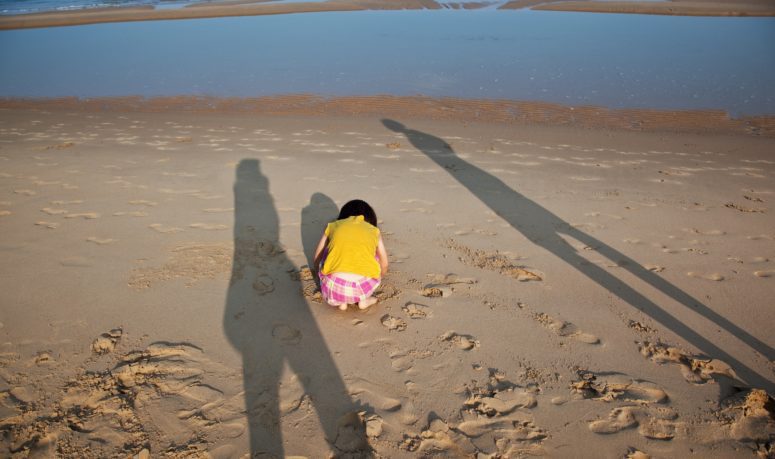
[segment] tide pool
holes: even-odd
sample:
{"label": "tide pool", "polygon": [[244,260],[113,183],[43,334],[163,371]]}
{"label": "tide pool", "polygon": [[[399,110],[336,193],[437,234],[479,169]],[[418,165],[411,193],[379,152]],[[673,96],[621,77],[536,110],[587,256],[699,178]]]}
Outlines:
{"label": "tide pool", "polygon": [[0,97],[77,97],[187,95],[250,97],[295,93],[312,93],[326,96],[392,94],[545,101],[571,105],[600,105],[612,108],[723,109],[735,115],[775,114],[775,18],[718,18],[491,10],[441,11],[376,11],[123,23],[0,32]]}

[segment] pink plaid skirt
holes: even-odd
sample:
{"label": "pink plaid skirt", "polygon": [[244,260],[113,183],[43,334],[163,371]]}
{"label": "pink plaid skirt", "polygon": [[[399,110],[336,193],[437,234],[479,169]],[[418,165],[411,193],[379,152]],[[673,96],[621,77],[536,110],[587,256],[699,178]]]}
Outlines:
{"label": "pink plaid skirt", "polygon": [[321,293],[325,301],[336,305],[343,304],[352,304],[357,303],[372,295],[380,283],[380,279],[364,277],[356,281],[348,280],[339,277],[334,273],[327,275],[319,273]]}

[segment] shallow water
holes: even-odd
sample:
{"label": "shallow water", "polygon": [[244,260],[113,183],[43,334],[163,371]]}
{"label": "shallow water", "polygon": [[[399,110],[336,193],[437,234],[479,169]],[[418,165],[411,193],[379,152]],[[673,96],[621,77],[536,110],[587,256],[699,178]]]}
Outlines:
{"label": "shallow water", "polygon": [[251,97],[292,93],[312,93],[324,95],[418,95],[548,101],[572,105],[593,104],[615,108],[724,109],[735,115],[775,114],[775,18],[714,18],[492,10],[444,11],[375,11],[126,23],[0,32],[0,96],[9,97],[206,95]]}

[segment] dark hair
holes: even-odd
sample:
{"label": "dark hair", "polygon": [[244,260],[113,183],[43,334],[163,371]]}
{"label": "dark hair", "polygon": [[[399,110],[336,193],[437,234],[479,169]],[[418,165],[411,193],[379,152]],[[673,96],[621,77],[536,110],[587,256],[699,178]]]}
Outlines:
{"label": "dark hair", "polygon": [[340,211],[338,218],[339,220],[354,216],[363,216],[365,221],[376,227],[377,227],[377,217],[375,212],[369,204],[362,200],[356,199],[357,200],[352,200],[343,205]]}

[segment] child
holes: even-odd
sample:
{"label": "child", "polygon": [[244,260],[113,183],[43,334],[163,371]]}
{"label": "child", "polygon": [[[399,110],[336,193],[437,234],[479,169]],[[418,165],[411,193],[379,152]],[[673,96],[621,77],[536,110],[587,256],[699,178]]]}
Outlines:
{"label": "child", "polygon": [[373,295],[388,267],[388,258],[380,232],[377,226],[377,217],[371,206],[363,200],[351,200],[343,206],[336,221],[329,223],[315,251],[314,263],[319,269],[321,293],[326,302],[332,306],[338,306],[340,310],[347,310],[347,303],[357,303],[360,309],[365,309],[377,302]]}

